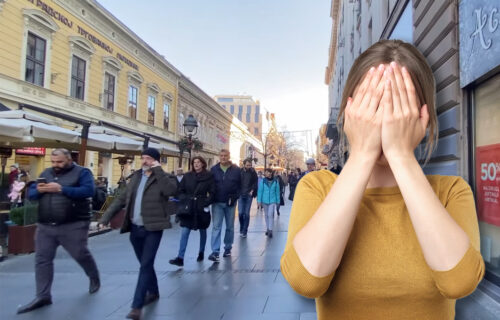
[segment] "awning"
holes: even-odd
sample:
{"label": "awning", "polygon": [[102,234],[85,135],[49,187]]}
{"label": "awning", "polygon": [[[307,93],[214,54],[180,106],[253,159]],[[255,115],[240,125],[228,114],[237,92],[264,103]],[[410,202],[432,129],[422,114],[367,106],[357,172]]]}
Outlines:
{"label": "awning", "polygon": [[49,119],[45,118],[20,110],[0,111],[0,142],[4,145],[10,145],[14,147],[22,147],[38,145],[43,145],[47,147],[62,147],[68,144],[79,144],[79,133],[68,129],[62,128],[56,125]]}
{"label": "awning", "polygon": [[89,129],[89,133],[87,142],[87,146],[89,150],[95,149],[100,150],[113,151],[117,153],[127,152],[128,153],[137,153],[143,151],[143,141],[136,140],[131,138],[125,137],[116,131],[102,126],[91,126]]}

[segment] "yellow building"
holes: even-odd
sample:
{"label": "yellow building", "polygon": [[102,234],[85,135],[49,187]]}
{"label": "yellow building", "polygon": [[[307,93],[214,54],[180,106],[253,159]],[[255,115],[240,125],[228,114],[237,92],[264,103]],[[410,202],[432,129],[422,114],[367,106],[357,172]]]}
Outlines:
{"label": "yellow building", "polygon": [[[125,173],[139,166],[137,158],[144,141],[163,150],[162,164],[165,170],[172,171],[177,166],[178,149],[177,144],[177,102],[180,72],[110,13],[94,0],[0,0],[0,107],[13,110],[22,109],[27,113],[45,117],[61,128],[85,132],[85,124],[90,125],[87,150],[83,157],[78,154],[80,142],[73,144],[56,143],[59,139],[54,135],[54,143],[43,143],[35,137],[33,142],[16,143],[7,136],[0,136],[0,145],[18,149],[23,146],[42,148],[58,145],[71,149],[77,158],[93,171],[94,175],[107,178],[114,186],[120,177],[122,169],[115,158],[126,155],[133,155],[124,167]],[[7,167],[16,161],[35,178],[49,164],[51,148],[42,155],[26,155],[18,150],[8,159]],[[107,138],[114,145],[110,149],[92,139],[99,136]]]}

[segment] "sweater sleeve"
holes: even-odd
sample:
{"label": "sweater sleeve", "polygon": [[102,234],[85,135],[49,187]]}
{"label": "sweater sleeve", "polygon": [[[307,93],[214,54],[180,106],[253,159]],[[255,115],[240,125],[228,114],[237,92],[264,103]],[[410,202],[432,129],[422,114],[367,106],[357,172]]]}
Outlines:
{"label": "sweater sleeve", "polygon": [[284,252],[281,259],[281,271],[286,280],[295,291],[301,295],[311,298],[316,298],[322,296],[328,289],[334,276],[334,272],[324,277],[317,277],[313,275],[305,268],[298,255],[293,245],[293,241],[295,236],[307,223],[315,213],[325,198],[327,193],[331,186],[331,183],[325,183],[323,177],[326,177],[324,173],[319,172],[308,175],[298,183],[292,207],[288,231],[288,237]]}
{"label": "sweater sleeve", "polygon": [[452,183],[445,205],[445,208],[452,217],[468,235],[470,242],[470,247],[456,266],[449,270],[445,271],[438,271],[432,270],[433,278],[438,289],[443,296],[450,299],[456,299],[464,297],[473,292],[483,277],[485,270],[484,262],[480,253],[480,247],[479,230],[473,194],[468,184],[461,178],[456,178]]}

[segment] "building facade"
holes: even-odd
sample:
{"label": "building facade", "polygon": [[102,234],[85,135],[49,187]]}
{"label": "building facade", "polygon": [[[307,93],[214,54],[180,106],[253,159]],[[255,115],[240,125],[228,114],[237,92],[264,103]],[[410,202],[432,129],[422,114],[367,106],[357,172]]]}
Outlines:
{"label": "building facade", "polygon": [[481,236],[481,251],[487,267],[486,277],[479,287],[500,286],[500,129],[500,7],[498,1],[477,0],[465,1],[393,0],[370,1],[366,0],[342,1],[333,0],[330,14],[333,20],[329,59],[324,79],[329,88],[330,117],[328,131],[333,137],[336,130],[335,124],[338,115],[343,87],[353,61],[372,44],[381,39],[400,39],[413,44],[423,53],[434,73],[436,84],[436,105],[439,127],[439,141],[429,163],[424,166],[424,171],[429,174],[458,175],[467,180],[473,189],[476,200]]}
{"label": "building facade", "polygon": [[262,119],[260,102],[254,100],[251,96],[235,95],[218,95],[214,98],[224,109],[246,125],[251,133],[260,140],[262,139]]}
{"label": "building facade", "polygon": [[[198,152],[194,152],[194,154],[203,156],[210,167],[218,162],[218,156],[221,149],[230,149],[230,142],[233,118],[230,114],[223,110],[213,99],[186,77],[182,76],[180,81],[179,90],[179,105],[177,133],[178,137],[182,137],[185,133],[182,125],[187,117],[192,114],[198,123],[197,135],[195,137],[200,139],[203,144],[203,150]],[[183,165],[187,167],[187,160]]]}
{"label": "building facade", "polygon": [[[163,146],[162,164],[167,171],[173,169],[177,148],[176,141],[178,84],[181,75],[179,71],[97,2],[93,0],[78,1],[74,0],[9,0],[0,2],[0,36],[2,43],[0,54],[0,103],[7,109],[15,110],[21,107],[26,111],[49,117],[62,127],[83,131],[82,123],[90,123],[90,133],[96,133],[96,127],[107,128],[111,140],[130,139],[148,143],[152,146]],[[116,148],[108,150],[88,146],[84,164],[92,170],[95,176],[105,178],[112,184],[116,184],[124,169],[126,173],[138,166],[135,156],[141,151]],[[48,165],[50,149],[38,154],[28,153],[18,149],[8,163],[19,162],[35,176]],[[123,168],[115,158],[128,156],[129,160]],[[67,146],[81,159],[77,149]],[[44,148],[35,141],[32,146]],[[70,121],[68,115],[77,122]]]}

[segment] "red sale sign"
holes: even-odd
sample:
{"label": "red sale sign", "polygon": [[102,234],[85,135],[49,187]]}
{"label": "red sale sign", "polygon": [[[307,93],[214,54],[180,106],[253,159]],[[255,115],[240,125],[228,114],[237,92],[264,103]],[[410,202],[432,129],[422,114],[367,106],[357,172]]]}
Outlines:
{"label": "red sale sign", "polygon": [[477,196],[478,218],[483,221],[500,227],[500,144],[496,144],[494,145],[482,146],[476,148],[476,190]]}

